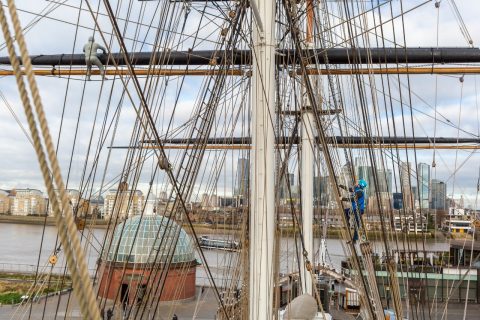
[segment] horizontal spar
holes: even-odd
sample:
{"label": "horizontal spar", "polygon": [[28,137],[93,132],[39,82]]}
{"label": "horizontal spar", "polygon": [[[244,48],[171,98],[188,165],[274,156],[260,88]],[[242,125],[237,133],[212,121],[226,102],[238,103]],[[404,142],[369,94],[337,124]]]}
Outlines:
{"label": "horizontal spar", "polygon": [[[366,149],[370,148],[381,149],[404,149],[427,150],[435,149],[438,150],[480,150],[480,145],[431,145],[419,144],[415,145],[411,144],[386,145],[350,144],[340,144],[335,147],[341,148],[356,149]],[[251,145],[212,145],[211,144],[201,147],[208,150],[247,150],[251,149]],[[165,144],[162,149],[173,150],[197,149],[202,146],[194,145],[171,145]],[[157,145],[147,145],[143,146],[134,146],[130,147],[126,146],[120,146],[108,147],[112,149],[158,149],[161,147]],[[279,148],[287,148],[287,145],[282,144],[275,147]]]}
{"label": "horizontal spar", "polygon": [[[154,68],[156,69],[138,69],[134,71],[137,76],[148,76],[152,75],[161,76],[204,76],[224,74],[234,76],[241,76],[246,74],[246,71],[238,69],[223,70],[209,69],[167,69],[169,70]],[[87,73],[86,67],[85,69],[38,69],[34,70],[34,74],[38,76],[85,76]],[[106,69],[106,75],[109,76],[120,75],[127,76],[131,74],[127,69]],[[14,75],[13,70],[0,70],[0,76],[10,76]],[[91,75],[100,75],[99,70],[92,70]],[[24,74],[23,69],[21,74]]]}
{"label": "horizontal spar", "polygon": [[[327,143],[338,148],[367,149],[365,148],[402,149],[456,149],[475,150],[480,149],[480,139],[474,138],[454,138],[438,137],[434,139],[427,137],[375,137],[368,139],[361,137],[327,137]],[[186,149],[205,148],[211,150],[245,150],[251,148],[250,144],[251,140],[249,137],[232,137],[228,138],[215,138],[201,139],[205,145],[199,145],[199,140],[192,138],[183,139],[179,138],[162,140],[165,149]],[[139,146],[119,146],[111,148],[118,149],[138,148],[151,149],[159,148],[155,140],[145,140],[140,142]],[[284,148],[290,144],[298,144],[299,139],[293,139],[286,137],[276,139],[277,148]]]}
{"label": "horizontal spar", "polygon": [[[397,145],[404,144],[429,144],[433,145],[446,144],[480,144],[480,138],[474,138],[426,137],[399,137],[377,136],[366,138],[368,137],[350,136],[336,136],[332,137],[327,137],[327,143],[332,144],[346,144],[350,145],[359,144],[376,144],[380,145],[393,144]],[[162,140],[162,144],[180,144],[184,145],[188,144],[192,145],[201,142],[206,144],[237,145],[249,145],[251,141],[250,137],[213,137],[215,138],[202,139],[201,141],[195,138],[180,138],[166,139]],[[276,137],[276,144],[298,144],[300,139],[287,137]],[[139,143],[155,144],[156,140],[144,140]],[[319,142],[317,137],[316,140]]]}
{"label": "horizontal spar", "polygon": [[[474,63],[480,63],[480,48],[331,48],[329,49],[314,49],[306,50],[300,55],[292,49],[280,49],[276,51],[276,64],[281,65],[290,65],[299,64],[302,56],[305,63],[310,65],[315,64],[403,64],[407,63],[418,64],[433,64]],[[247,50],[224,51],[220,50],[182,51],[175,51],[167,50],[159,52],[134,52],[128,54],[132,65],[217,65],[223,64],[228,65],[251,65],[251,52]],[[85,54],[54,54],[52,55],[31,55],[32,65],[57,66],[85,66]],[[106,65],[116,64],[123,67],[126,63],[122,53],[111,53],[99,55],[100,60]],[[0,64],[9,65],[11,60],[7,57],[0,57]]]}
{"label": "horizontal spar", "polygon": [[468,74],[480,74],[480,67],[473,66],[469,67],[403,67],[395,68],[397,67],[385,68],[364,68],[342,69],[308,69],[308,75],[325,75],[329,74],[334,75],[354,75],[358,74],[365,75],[374,74],[372,75],[386,74],[384,75],[393,74],[406,74],[410,75],[433,74],[445,75],[452,74],[457,74],[461,75]]}
{"label": "horizontal spar", "polygon": [[[373,74],[408,74],[412,75],[425,74],[457,74],[461,75],[468,74],[480,74],[480,67],[463,67],[459,68],[447,67],[430,68],[432,67],[408,68],[404,67],[398,68],[366,68],[344,69],[308,69],[308,75],[353,75],[360,74],[364,75]],[[225,74],[232,76],[250,76],[249,70],[235,69],[224,70],[212,69],[167,69],[169,70],[155,68],[150,70],[141,68],[143,69],[135,69],[136,76],[205,76]],[[58,69],[35,69],[34,72],[37,76],[86,76],[86,69]],[[118,75],[127,76],[131,73],[126,69],[114,69],[110,68],[106,70],[106,74],[111,76]],[[13,70],[0,70],[0,76],[14,76]],[[92,70],[91,75],[100,75],[99,70]]]}

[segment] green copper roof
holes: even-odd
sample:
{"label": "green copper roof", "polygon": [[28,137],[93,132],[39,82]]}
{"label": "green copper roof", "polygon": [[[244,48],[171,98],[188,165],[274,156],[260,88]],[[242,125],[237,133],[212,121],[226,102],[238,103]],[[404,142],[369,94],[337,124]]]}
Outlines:
{"label": "green copper roof", "polygon": [[[174,221],[162,216],[154,215],[156,216],[135,216],[128,219],[117,226],[114,233],[112,244],[107,256],[107,261],[138,263],[148,263],[159,262],[164,263],[169,261],[169,257],[173,254],[172,263],[190,262],[195,259],[193,243],[189,235]],[[115,257],[115,255],[118,247],[118,251]]]}

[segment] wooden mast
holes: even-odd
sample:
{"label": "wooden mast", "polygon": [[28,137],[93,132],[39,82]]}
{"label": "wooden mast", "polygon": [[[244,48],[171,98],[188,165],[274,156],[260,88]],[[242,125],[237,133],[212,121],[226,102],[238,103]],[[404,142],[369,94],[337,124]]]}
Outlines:
{"label": "wooden mast", "polygon": [[[301,136],[302,140],[301,149],[301,199],[302,221],[304,252],[306,256],[299,258],[302,277],[303,293],[313,296],[313,291],[312,278],[310,274],[311,266],[313,259],[313,191],[314,175],[313,171],[314,161],[314,152],[315,138],[313,128],[315,124],[312,109],[313,106],[309,105],[309,100],[306,93],[306,89],[303,90],[302,131]],[[306,49],[313,49],[313,22],[314,18],[313,5],[313,0],[306,0]]]}
{"label": "wooden mast", "polygon": [[253,49],[255,53],[252,68],[252,149],[251,154],[250,187],[249,254],[249,320],[270,320],[274,318],[273,298],[274,286],[274,242],[275,234],[274,171],[275,167],[274,154],[274,144],[275,144],[273,123],[275,115],[275,42],[274,38],[275,10],[275,1],[259,1],[258,9],[254,0],[250,0],[255,14],[257,25],[253,32]]}

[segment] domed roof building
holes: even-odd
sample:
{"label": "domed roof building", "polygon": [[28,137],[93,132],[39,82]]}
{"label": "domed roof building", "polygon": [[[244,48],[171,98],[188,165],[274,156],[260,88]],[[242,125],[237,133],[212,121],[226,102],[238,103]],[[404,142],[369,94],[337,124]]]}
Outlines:
{"label": "domed roof building", "polygon": [[188,234],[175,222],[163,216],[157,215],[149,216],[135,216],[118,225],[115,229],[112,245],[108,253],[107,261],[137,263],[142,263],[167,262],[172,254],[172,248],[174,248],[172,263],[188,262],[195,259],[193,244]]}
{"label": "domed roof building", "polygon": [[167,301],[187,299],[195,296],[196,262],[192,238],[174,221],[159,215],[155,215],[153,208],[147,205],[145,216],[133,216],[116,226],[108,252],[101,261],[99,295],[108,299],[119,299],[124,304],[143,303],[145,297]]}

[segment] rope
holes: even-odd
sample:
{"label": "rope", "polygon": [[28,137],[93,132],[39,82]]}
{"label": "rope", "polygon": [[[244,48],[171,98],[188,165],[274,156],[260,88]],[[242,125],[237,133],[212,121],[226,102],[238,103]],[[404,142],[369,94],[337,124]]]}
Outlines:
{"label": "rope", "polygon": [[[76,294],[79,301],[81,310],[85,317],[91,319],[100,319],[100,315],[86,265],[84,255],[81,249],[73,219],[72,209],[69,204],[55,152],[43,108],[28,52],[14,2],[9,0],[7,2],[25,70],[40,127],[44,140],[45,146],[52,171],[53,181],[49,171],[47,160],[39,134],[35,117],[22,74],[3,7],[0,7],[0,22],[7,45],[12,66],[15,72],[17,84],[24,107],[42,173],[54,211],[56,223],[59,230],[60,237],[71,272]],[[54,187],[54,182],[58,189],[61,201],[57,198]],[[65,211],[64,220],[61,210]]]}

